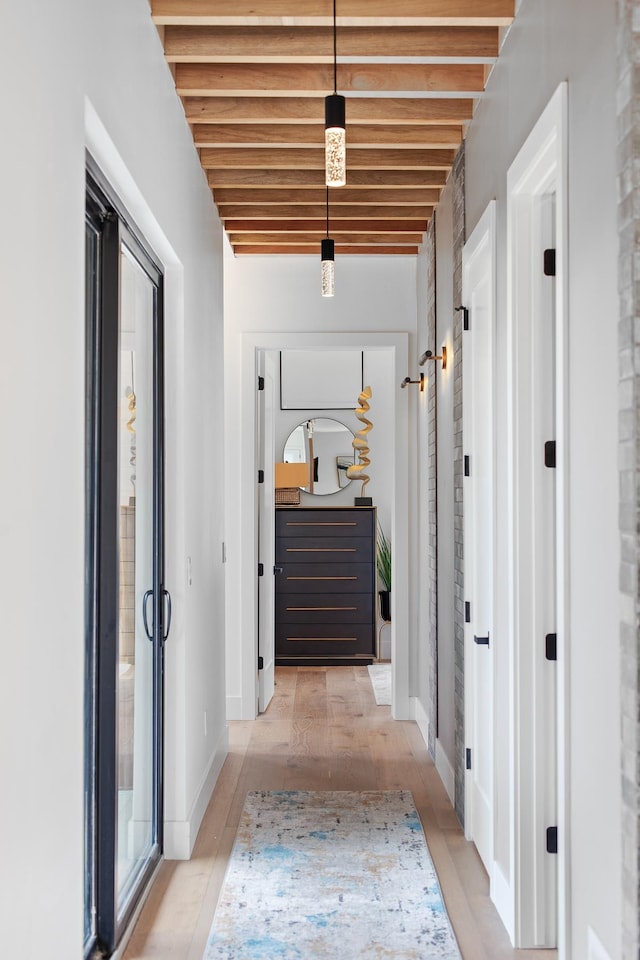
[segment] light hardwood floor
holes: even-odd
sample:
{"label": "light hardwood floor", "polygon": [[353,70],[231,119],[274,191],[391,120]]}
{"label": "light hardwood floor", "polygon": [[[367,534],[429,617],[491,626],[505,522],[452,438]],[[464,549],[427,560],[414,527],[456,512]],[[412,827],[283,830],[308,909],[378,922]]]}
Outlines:
{"label": "light hardwood floor", "polygon": [[125,960],[201,960],[247,790],[267,789],[334,790],[411,789],[441,884],[443,894],[464,960],[556,960],[556,951],[513,950],[488,895],[488,879],[473,845],[467,842],[416,724],[391,720],[390,707],[376,705],[366,667],[277,668],[275,696],[266,713],[253,722],[230,722],[230,749],[198,836],[191,861],[164,862],[124,955]]}

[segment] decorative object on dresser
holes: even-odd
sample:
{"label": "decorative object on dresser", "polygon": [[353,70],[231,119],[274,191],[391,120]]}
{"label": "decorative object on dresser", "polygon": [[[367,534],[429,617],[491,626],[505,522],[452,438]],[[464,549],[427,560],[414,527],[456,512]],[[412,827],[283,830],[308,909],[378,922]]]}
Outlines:
{"label": "decorative object on dresser", "polygon": [[306,463],[296,463],[280,462],[275,464],[274,478],[275,500],[276,504],[300,504],[300,487],[305,487],[309,479],[309,471]]}
{"label": "decorative object on dresser", "polygon": [[322,508],[301,506],[289,509],[276,507],[276,663],[280,665],[372,664],[375,654],[375,579],[376,510],[372,507],[348,507]]}
{"label": "decorative object on dresser", "polygon": [[369,481],[369,476],[364,472],[371,462],[368,458],[369,450],[367,435],[373,428],[373,423],[365,417],[370,408],[368,401],[372,395],[371,386],[363,387],[358,399],[359,406],[355,408],[355,416],[365,425],[357,431],[352,442],[353,447],[358,456],[360,462],[351,466],[347,469],[347,478],[361,480],[362,484],[360,497],[356,497],[354,501],[355,505],[360,507],[372,505],[372,499],[364,495],[365,488]]}

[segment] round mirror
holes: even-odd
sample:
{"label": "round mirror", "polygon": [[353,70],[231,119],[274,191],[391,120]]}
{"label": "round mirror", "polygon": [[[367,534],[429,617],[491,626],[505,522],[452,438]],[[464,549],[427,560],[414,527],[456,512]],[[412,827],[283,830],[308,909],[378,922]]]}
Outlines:
{"label": "round mirror", "polygon": [[351,430],[339,421],[328,418],[313,418],[300,423],[290,434],[285,444],[283,458],[284,462],[293,463],[306,463],[309,468],[309,483],[299,488],[306,492],[319,495],[332,494],[347,486],[352,480],[346,476],[347,467],[353,464],[355,454],[352,446],[353,434]]}

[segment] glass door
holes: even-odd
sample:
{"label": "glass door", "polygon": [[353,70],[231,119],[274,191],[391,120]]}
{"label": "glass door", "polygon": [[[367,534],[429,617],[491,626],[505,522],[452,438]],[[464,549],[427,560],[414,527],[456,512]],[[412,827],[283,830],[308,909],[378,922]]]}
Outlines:
{"label": "glass door", "polygon": [[170,622],[170,599],[163,583],[163,409],[162,274],[146,247],[99,183],[89,179],[87,202],[87,505],[87,644],[86,757],[87,883],[85,909],[85,952],[108,956],[114,951],[141,893],[159,859],[162,847],[162,737],[163,649]]}

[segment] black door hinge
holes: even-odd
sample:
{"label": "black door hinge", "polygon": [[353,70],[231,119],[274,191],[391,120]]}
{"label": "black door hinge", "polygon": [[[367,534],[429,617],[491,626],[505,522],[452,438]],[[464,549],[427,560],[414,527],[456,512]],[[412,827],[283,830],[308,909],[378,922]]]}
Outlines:
{"label": "black door hinge", "polygon": [[470,748],[466,748],[466,769],[469,770],[472,768],[471,754],[471,750]]}
{"label": "black door hinge", "polygon": [[455,312],[462,311],[463,317],[463,330],[468,332],[469,328],[469,309],[461,305],[455,308]]}
{"label": "black door hinge", "polygon": [[480,636],[474,635],[473,638],[474,642],[478,645],[486,645],[488,648],[490,644],[490,637],[489,633],[485,636]]}
{"label": "black door hinge", "polygon": [[545,655],[547,660],[552,661],[557,661],[557,633],[548,633],[545,637]]}
{"label": "black door hinge", "polygon": [[470,476],[470,459],[469,455],[464,455],[464,474],[465,478]]}
{"label": "black door hinge", "polygon": [[543,265],[544,275],[554,277],[556,276],[556,250],[552,248],[544,250],[543,259]]}
{"label": "black door hinge", "polygon": [[465,601],[465,622],[470,624],[471,620],[471,603],[467,601],[466,603]]}
{"label": "black door hinge", "polygon": [[264,471],[265,470],[259,469],[258,472],[258,484],[260,484],[264,483],[265,476]]}
{"label": "black door hinge", "polygon": [[556,468],[556,441],[546,441],[544,447],[544,462],[546,467],[551,468]]}
{"label": "black door hinge", "polygon": [[546,834],[546,849],[549,854],[557,854],[558,850],[558,830],[557,826],[547,827]]}
{"label": "black door hinge", "polygon": [[262,656],[258,656],[258,670],[260,670],[264,669],[264,660]]}
{"label": "black door hinge", "polygon": [[264,564],[262,563],[258,563],[258,576],[261,577],[264,575]]}
{"label": "black door hinge", "polygon": [[263,376],[258,376],[258,391],[263,391],[265,387],[265,380]]}

